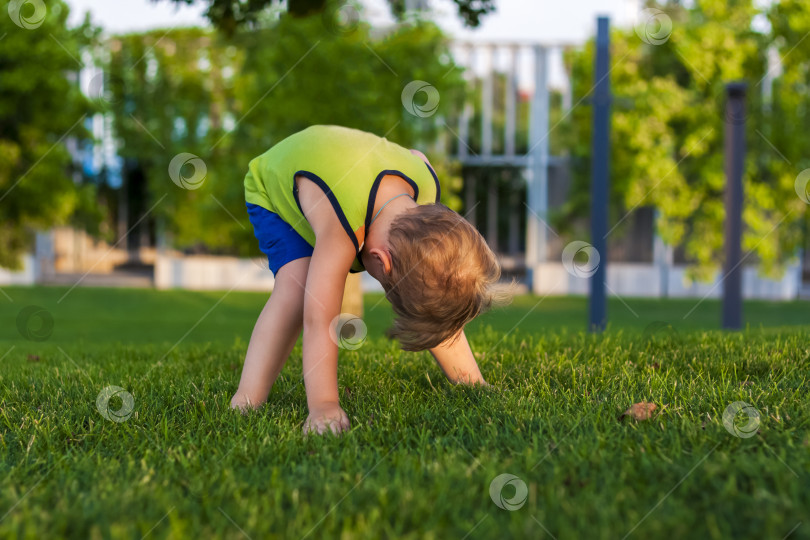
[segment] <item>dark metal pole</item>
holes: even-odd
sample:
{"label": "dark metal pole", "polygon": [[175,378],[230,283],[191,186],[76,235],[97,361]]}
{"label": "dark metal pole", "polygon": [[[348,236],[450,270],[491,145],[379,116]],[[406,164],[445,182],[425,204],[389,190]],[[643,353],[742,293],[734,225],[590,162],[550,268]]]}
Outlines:
{"label": "dark metal pole", "polygon": [[726,329],[740,329],[742,325],[742,251],[741,246],[742,224],[743,187],[742,180],[746,151],[745,138],[746,84],[741,82],[726,84],[725,147],[725,168],[726,180],[725,203],[725,256],[723,272],[723,305],[722,326]]}
{"label": "dark metal pole", "polygon": [[609,198],[609,150],[610,110],[611,97],[609,76],[609,19],[605,17],[598,17],[597,24],[595,70],[595,83],[593,105],[592,166],[591,207],[591,232],[593,245],[601,258],[590,281],[589,329],[595,333],[604,330],[606,323],[606,298],[605,287],[607,263],[608,202]]}

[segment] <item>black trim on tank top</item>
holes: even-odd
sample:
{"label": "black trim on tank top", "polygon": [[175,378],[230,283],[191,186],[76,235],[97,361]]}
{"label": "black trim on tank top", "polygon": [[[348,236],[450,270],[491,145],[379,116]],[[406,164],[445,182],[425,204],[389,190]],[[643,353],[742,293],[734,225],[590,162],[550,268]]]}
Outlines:
{"label": "black trim on tank top", "polygon": [[419,189],[418,185],[409,177],[400,171],[396,170],[383,170],[378,174],[373,183],[369,193],[366,216],[364,221],[365,225],[364,234],[367,235],[371,224],[373,210],[377,192],[382,179],[385,175],[392,175],[400,177],[411,185],[414,191],[414,201],[418,200]]}
{"label": "black trim on tank top", "polygon": [[356,236],[343,212],[341,207],[334,194],[327,184],[317,175],[308,171],[300,170],[294,173],[293,182],[293,194],[297,205],[303,216],[305,216],[298,197],[298,190],[295,181],[295,177],[299,176],[303,176],[310,180],[320,187],[330,202],[338,218],[353,244],[355,248],[357,259],[359,262],[359,254],[360,248]]}
{"label": "black trim on tank top", "polygon": [[440,183],[437,176],[434,171],[432,167],[426,162],[424,163],[430,172],[434,180],[436,187],[436,196],[435,203],[440,203],[441,189]]}

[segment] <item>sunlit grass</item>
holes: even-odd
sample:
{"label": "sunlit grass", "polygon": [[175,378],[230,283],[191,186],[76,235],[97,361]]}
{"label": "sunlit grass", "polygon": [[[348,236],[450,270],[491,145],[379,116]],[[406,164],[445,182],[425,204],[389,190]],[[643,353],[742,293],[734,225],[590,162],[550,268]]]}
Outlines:
{"label": "sunlit grass", "polygon": [[[683,317],[695,302],[626,300],[638,319],[618,302],[609,307],[620,321],[601,337],[583,334],[584,299],[521,297],[506,311],[493,313],[470,329],[470,338],[492,391],[449,386],[427,354],[404,353],[382,336],[391,311],[375,297],[367,298],[368,341],[357,351],[342,351],[339,374],[342,402],[352,421],[352,431],[339,438],[301,436],[306,409],[299,344],[264,408],[245,417],[228,410],[251,328],[264,296],[233,292],[199,322],[223,294],[78,289],[57,305],[65,289],[5,289],[15,301],[2,306],[0,396],[0,537],[195,538],[215,535],[230,538],[302,537],[539,538],[550,533],[559,538],[728,538],[800,538],[810,536],[810,416],[807,409],[810,360],[806,304],[774,304],[773,328],[753,327],[742,334],[703,329]],[[52,335],[42,343],[22,339],[15,324],[18,312],[32,303],[44,307],[53,317]],[[526,502],[513,512],[499,508],[490,497],[490,482],[502,473],[514,474],[527,486]],[[723,411],[739,400],[759,411],[759,427],[751,438],[737,437],[723,425]],[[111,421],[98,412],[98,393],[113,384],[132,396],[134,408]],[[619,415],[631,405],[644,400],[658,405],[651,419],[639,422]],[[717,312],[717,302],[709,302],[692,315],[707,325]],[[747,304],[747,316],[765,322],[770,303]],[[125,408],[120,394],[108,400],[109,412]],[[507,485],[502,496],[511,499],[516,489]],[[646,331],[653,319],[669,322]]]}

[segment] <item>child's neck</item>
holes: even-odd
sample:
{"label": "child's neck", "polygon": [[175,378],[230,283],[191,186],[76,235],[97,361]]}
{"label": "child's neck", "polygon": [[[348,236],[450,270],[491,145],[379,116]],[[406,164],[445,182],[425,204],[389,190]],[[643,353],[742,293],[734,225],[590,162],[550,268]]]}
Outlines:
{"label": "child's neck", "polygon": [[375,212],[376,216],[366,233],[365,243],[364,247],[373,248],[387,249],[388,245],[387,241],[388,235],[388,231],[392,223],[398,215],[407,210],[416,206],[416,202],[409,196],[397,196],[403,194],[400,193],[383,200]]}
{"label": "child's neck", "polygon": [[[390,266],[391,257],[388,239],[388,233],[393,222],[398,216],[409,209],[418,206],[412,198],[412,191],[409,185],[397,177],[398,183],[390,182],[381,184],[376,196],[372,216],[377,216],[366,232],[364,243],[360,253],[364,265],[369,274],[380,282],[383,278],[386,271],[380,257],[384,258]],[[403,194],[411,196],[398,196]]]}
{"label": "child's neck", "polygon": [[[399,176],[391,175],[386,175],[381,180],[376,193],[372,216],[372,223],[366,232],[365,243],[372,248],[387,248],[387,234],[391,223],[398,214],[417,205],[413,199],[414,193],[412,186]],[[410,196],[399,196],[406,194]]]}

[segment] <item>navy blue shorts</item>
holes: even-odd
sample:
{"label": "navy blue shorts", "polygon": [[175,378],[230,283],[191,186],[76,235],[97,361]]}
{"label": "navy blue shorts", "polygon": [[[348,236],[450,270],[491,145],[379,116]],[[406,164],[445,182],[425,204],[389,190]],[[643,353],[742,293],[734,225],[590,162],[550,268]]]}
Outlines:
{"label": "navy blue shorts", "polygon": [[254,229],[254,233],[259,243],[260,250],[268,257],[269,268],[275,276],[279,269],[286,264],[297,259],[311,256],[314,248],[308,244],[306,240],[278,215],[260,206],[250,203],[246,203],[249,219]]}

